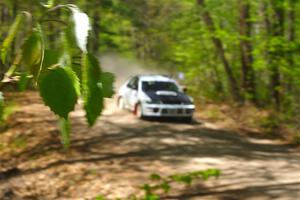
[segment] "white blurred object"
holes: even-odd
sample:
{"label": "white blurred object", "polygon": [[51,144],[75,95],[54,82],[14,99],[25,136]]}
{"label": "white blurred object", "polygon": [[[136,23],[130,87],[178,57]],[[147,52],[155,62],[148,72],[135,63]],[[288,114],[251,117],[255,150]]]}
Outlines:
{"label": "white blurred object", "polygon": [[87,45],[88,33],[91,28],[88,16],[77,7],[77,6],[70,4],[69,7],[73,14],[73,18],[75,25],[75,30],[76,40],[79,47],[83,52],[87,52]]}
{"label": "white blurred object", "polygon": [[183,72],[178,72],[177,76],[179,80],[184,80],[185,78],[185,76]]}

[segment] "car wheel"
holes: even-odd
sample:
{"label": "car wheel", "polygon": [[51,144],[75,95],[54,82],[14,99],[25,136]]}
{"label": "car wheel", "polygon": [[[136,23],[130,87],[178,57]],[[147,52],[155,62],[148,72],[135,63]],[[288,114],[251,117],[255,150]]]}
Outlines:
{"label": "car wheel", "polygon": [[135,110],[135,114],[139,119],[143,119],[143,113],[141,104],[139,104],[141,103],[137,104]]}
{"label": "car wheel", "polygon": [[117,106],[120,110],[124,110],[125,108],[124,100],[123,97],[119,97],[118,99]]}

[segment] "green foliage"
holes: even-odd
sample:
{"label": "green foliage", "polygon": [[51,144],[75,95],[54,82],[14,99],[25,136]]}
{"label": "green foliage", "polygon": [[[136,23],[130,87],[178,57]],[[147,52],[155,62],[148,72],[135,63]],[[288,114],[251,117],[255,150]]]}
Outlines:
{"label": "green foliage", "polygon": [[151,174],[149,178],[149,179],[153,181],[158,180],[156,181],[161,180],[161,176],[157,174]]}
{"label": "green foliage", "polygon": [[192,179],[193,180],[191,175],[189,174],[181,175],[180,173],[179,175],[175,175],[171,176],[171,178],[173,181],[180,182],[190,185],[192,183]]}
{"label": "green foliage", "polygon": [[[221,171],[217,169],[208,169],[206,170],[197,171],[185,173],[179,173],[171,175],[166,177],[162,177],[161,175],[155,173],[150,175],[149,180],[153,182],[151,183],[146,183],[139,187],[144,193],[144,195],[139,197],[138,198],[135,194],[130,196],[132,197],[127,199],[134,200],[159,200],[160,198],[161,191],[166,194],[170,193],[172,188],[172,184],[176,183],[180,183],[185,185],[190,186],[192,182],[201,179],[205,181],[212,177],[218,178],[221,174]],[[107,199],[103,196],[101,195],[97,197],[96,196],[95,200],[105,200]]]}
{"label": "green foliage", "polygon": [[44,57],[42,67],[42,72],[46,72],[49,69],[55,65],[59,63],[59,61],[60,55],[58,51],[47,49],[45,49],[44,53]]}
{"label": "green foliage", "polygon": [[6,103],[2,92],[0,92],[0,125],[3,125],[9,116],[11,116],[16,110],[16,106],[12,103],[8,104]]}
{"label": "green foliage", "polygon": [[145,195],[145,197],[141,200],[160,200],[160,197],[158,195],[154,194],[149,194]]}
{"label": "green foliage", "polygon": [[[75,0],[71,2],[76,3],[90,13],[91,24],[86,14],[74,5],[67,4],[63,6],[63,10],[69,10],[68,14],[60,11],[61,19],[55,19],[57,13],[50,11],[44,19],[54,19],[65,23],[64,28],[65,40],[62,44],[67,44],[69,51],[64,56],[68,66],[74,62],[73,58],[79,54],[74,48],[75,46],[85,53],[88,49],[86,44],[89,31],[92,25],[98,31],[92,32],[92,38],[98,38],[100,52],[118,52],[130,56],[135,56],[144,61],[154,61],[169,73],[175,76],[178,71],[184,72],[185,76],[183,83],[189,86],[189,90],[197,98],[208,101],[219,101],[230,100],[230,91],[227,85],[228,79],[217,49],[211,39],[212,37],[220,39],[228,62],[246,101],[252,100],[254,95],[244,90],[242,80],[243,74],[241,42],[249,42],[251,49],[251,67],[255,73],[256,97],[259,104],[266,107],[273,103],[271,89],[280,90],[282,101],[288,96],[291,100],[287,110],[283,104],[282,111],[293,110],[299,105],[299,80],[300,72],[299,67],[300,63],[297,57],[299,51],[300,41],[297,33],[300,27],[298,23],[299,15],[295,15],[292,20],[293,13],[300,8],[300,3],[296,1],[263,1],[259,0],[245,1],[250,7],[246,22],[249,22],[249,35],[241,34],[241,11],[239,1],[233,0],[222,1],[218,0],[205,0],[205,6],[199,6],[195,0],[184,0],[180,1],[174,0],[165,1],[153,0],[133,0],[129,1],[115,0],[91,1]],[[21,24],[19,15],[16,21],[12,27],[7,39],[3,43],[1,53],[2,60],[10,49],[12,40],[16,35],[16,31]],[[281,86],[272,88],[271,77],[275,65],[279,68]],[[210,31],[201,15],[206,10],[212,17],[214,31]],[[51,8],[55,10],[55,0],[42,0],[43,11]],[[283,9],[284,16],[283,21],[283,31],[279,35],[278,18],[280,9]],[[61,31],[55,22],[55,41],[49,41],[53,46],[61,44],[58,40]],[[32,5],[32,1],[21,1],[19,6],[26,8]],[[7,25],[13,23],[7,19],[7,23],[1,26],[2,32],[6,31]],[[43,12],[34,8],[34,14]],[[37,23],[44,20],[32,20]],[[10,7],[13,4],[7,1]],[[102,94],[105,96],[105,87]]]}
{"label": "green foliage", "polygon": [[292,140],[293,144],[300,145],[300,131],[298,130],[293,133],[293,137]]}
{"label": "green foliage", "polygon": [[273,113],[271,113],[265,117],[261,119],[260,124],[260,126],[264,129],[265,133],[271,136],[274,136],[278,134],[279,128],[281,121],[279,114]]}
{"label": "green foliage", "polygon": [[102,196],[99,196],[94,199],[96,200],[104,200],[106,199]]}
{"label": "green foliage", "polygon": [[103,96],[109,98],[111,98],[113,96],[114,92],[114,88],[112,87],[115,80],[115,78],[113,74],[108,72],[103,72],[101,75],[100,79],[101,83],[101,87],[103,92]]}
{"label": "green foliage", "polygon": [[164,183],[161,183],[160,187],[162,188],[165,193],[168,193],[171,188],[170,184],[166,181],[162,182]]}
{"label": "green foliage", "polygon": [[21,92],[25,91],[28,83],[30,79],[31,78],[29,78],[27,73],[24,72],[20,74],[20,79],[18,83],[18,88],[20,92]]}
{"label": "green foliage", "polygon": [[6,63],[7,58],[7,54],[10,47],[20,27],[22,20],[22,14],[19,14],[16,18],[10,29],[8,33],[8,35],[1,46],[1,59],[3,63]]}
{"label": "green foliage", "polygon": [[70,127],[69,120],[64,118],[59,118],[59,124],[61,132],[62,141],[65,148],[65,149],[69,148],[70,144]]}
{"label": "green foliage", "polygon": [[41,68],[44,56],[44,47],[41,30],[38,28],[33,30],[32,34],[27,38],[23,46],[22,55],[22,60],[25,66],[28,70],[33,76],[35,80],[37,80],[40,73]]}
{"label": "green foliage", "polygon": [[202,180],[207,180],[211,177],[219,177],[221,175],[221,171],[217,169],[209,169],[202,171],[198,171],[190,173],[191,176],[194,177],[198,177],[204,179]]}
{"label": "green foliage", "polygon": [[[248,34],[243,34],[241,22],[242,15],[239,1],[233,0],[222,1],[218,0],[205,0],[204,7],[193,0],[171,0],[167,1],[151,0],[134,0],[128,1],[116,0],[90,1],[76,0],[72,1],[88,11],[91,19],[75,5],[67,4],[56,6],[54,0],[42,0],[43,7],[39,10],[31,1],[18,2],[21,8],[32,7],[34,30],[29,31],[36,35],[27,37],[29,32],[21,29],[23,15],[18,15],[14,23],[9,19],[0,26],[1,33],[8,33],[1,46],[1,58],[5,65],[4,69],[13,66],[7,71],[8,76],[12,75],[16,68],[28,67],[31,72],[27,74],[38,80],[39,73],[44,74],[52,67],[58,64],[72,68],[80,79],[88,74],[86,69],[78,63],[83,63],[81,53],[85,58],[93,44],[87,42],[97,38],[96,48],[103,52],[116,52],[136,57],[144,62],[153,62],[174,77],[179,71],[185,73],[185,79],[181,82],[188,86],[193,96],[203,101],[232,101],[228,84],[229,80],[220,53],[212,38],[219,39],[233,77],[237,80],[235,84],[246,102],[256,98],[255,104],[268,108],[275,103],[274,90],[279,93],[281,112],[299,117],[300,63],[297,58],[300,48],[299,28],[299,16],[292,13],[300,9],[300,3],[296,1],[243,1],[249,4],[249,16],[244,19],[247,23],[249,30],[243,30]],[[83,95],[89,125],[94,124],[103,107],[103,97],[111,97],[113,90],[111,84],[113,77],[99,70],[98,74],[87,83],[87,78],[83,78],[81,87],[84,91]],[[246,90],[246,84],[243,80],[243,53],[242,42],[246,42],[250,51],[244,54],[248,57],[250,71],[253,70],[255,90],[252,94]],[[23,51],[25,61],[19,65],[18,58],[13,63],[11,58],[15,52],[10,52],[13,48],[14,38],[18,39],[18,43],[22,44],[20,37],[24,37],[34,42],[25,42],[29,51]],[[204,11],[208,12],[213,22],[212,26],[213,30],[207,26],[202,15]],[[41,69],[42,51],[38,50],[40,45],[45,46],[41,48],[53,51],[45,50],[44,61]],[[277,86],[273,75],[278,67]],[[281,9],[283,13],[282,26],[279,18]],[[12,2],[6,1],[9,6],[12,9]],[[91,105],[100,100],[95,108]],[[95,91],[94,96],[88,93]],[[96,31],[91,31],[92,26]],[[11,29],[7,27],[12,24]],[[41,29],[37,24],[41,24]],[[88,38],[89,34],[93,36]]]}
{"label": "green foliage", "polygon": [[17,137],[19,138],[15,138],[9,145],[10,147],[14,149],[18,148],[22,148],[26,147],[28,143],[27,140],[29,140],[25,137]]}
{"label": "green foliage", "polygon": [[42,3],[44,2],[40,3],[43,4],[41,5],[47,8],[52,8],[54,6],[55,2],[55,0],[48,0],[47,3]]}
{"label": "green foliage", "polygon": [[80,92],[80,86],[79,81],[77,77],[73,71],[69,68],[65,67],[65,68],[58,67],[51,70],[47,73],[43,75],[40,80],[39,87],[40,93],[42,98],[46,105],[49,106],[52,111],[56,114],[67,120],[69,112],[73,111],[76,103],[77,103],[77,99]]}
{"label": "green foliage", "polygon": [[[113,88],[114,76],[110,73],[102,73],[99,63],[96,57],[89,53],[87,46],[89,32],[91,28],[88,16],[75,5],[71,4],[59,5],[56,6],[54,0],[49,0],[46,2],[42,2],[43,10],[40,17],[34,18],[35,25],[24,33],[20,28],[23,21],[21,15],[18,15],[1,47],[1,58],[5,64],[7,58],[7,54],[18,32],[22,32],[25,38],[19,45],[22,53],[17,53],[14,62],[6,65],[12,64],[8,70],[5,77],[8,81],[15,75],[19,80],[19,89],[23,92],[30,78],[33,77],[44,103],[58,116],[62,141],[65,148],[70,147],[70,130],[69,113],[74,110],[76,103],[82,92],[87,121],[91,127],[101,113],[103,107],[104,97],[111,97],[113,94]],[[53,23],[54,21],[62,24],[59,31],[61,35],[60,40],[60,46],[54,49],[49,47],[49,43],[43,31],[45,29],[44,22]],[[51,17],[52,13],[61,9],[71,11],[63,14],[60,19],[45,19]],[[0,113],[3,117],[4,109],[4,103],[0,101]],[[29,16],[29,12],[24,14]]]}
{"label": "green foliage", "polygon": [[82,92],[84,99],[84,106],[86,113],[87,120],[90,126],[92,126],[102,111],[103,107],[103,92],[99,84],[101,80],[100,79],[101,75],[100,66],[98,60],[91,54],[84,54],[83,57],[82,81],[82,88],[83,92]]}
{"label": "green foliage", "polygon": [[145,198],[149,196],[150,197],[159,199],[159,197],[157,194],[160,190],[164,192],[164,193],[168,193],[172,188],[172,184],[175,183],[181,183],[189,186],[193,183],[192,182],[198,180],[196,179],[201,179],[205,181],[212,177],[216,177],[217,178],[221,175],[221,171],[217,169],[209,169],[205,170],[197,171],[185,173],[179,173],[171,175],[167,177],[161,177],[160,175],[156,174],[151,174],[149,178],[150,180],[155,182],[152,184],[145,184],[140,188],[145,191],[144,192],[145,194]]}
{"label": "green foliage", "polygon": [[[197,5],[197,1],[185,0],[180,1],[136,0],[128,1],[114,0],[99,3],[101,16],[100,24],[101,28],[101,51],[115,51],[130,55],[134,55],[144,61],[150,60],[155,62],[169,73],[175,76],[178,71],[184,72],[185,76],[183,83],[189,86],[189,90],[196,98],[207,101],[230,101],[230,90],[227,85],[229,81],[221,58],[212,38],[217,38],[221,41],[221,45],[234,76],[237,81],[236,85],[240,89],[246,103],[256,98],[259,105],[267,107],[273,104],[274,98],[270,90],[280,90],[281,102],[288,96],[292,96],[292,103],[288,104],[288,110],[282,105],[282,112],[295,109],[299,104],[299,67],[300,63],[297,58],[300,41],[297,33],[300,27],[298,23],[300,17],[292,13],[300,8],[300,3],[296,1],[267,1],[205,0],[205,6]],[[250,93],[244,88],[243,77],[243,53],[240,42],[246,42],[251,51],[245,54],[250,55],[248,59],[250,68],[255,76],[255,93]],[[249,13],[245,20],[249,29],[242,31],[241,20],[242,16],[241,2],[249,4]],[[278,66],[280,75],[280,87],[272,86],[272,74],[274,70],[274,66]],[[206,25],[202,16],[203,11],[208,12],[212,18],[213,24],[213,31]],[[280,9],[283,9],[283,30],[280,34],[279,23]]]}

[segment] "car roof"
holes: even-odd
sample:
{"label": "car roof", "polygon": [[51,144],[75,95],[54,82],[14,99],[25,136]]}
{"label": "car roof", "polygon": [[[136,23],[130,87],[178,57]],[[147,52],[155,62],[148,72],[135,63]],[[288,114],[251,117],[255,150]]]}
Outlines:
{"label": "car roof", "polygon": [[138,76],[141,81],[154,81],[169,82],[175,82],[175,80],[164,75],[140,75]]}

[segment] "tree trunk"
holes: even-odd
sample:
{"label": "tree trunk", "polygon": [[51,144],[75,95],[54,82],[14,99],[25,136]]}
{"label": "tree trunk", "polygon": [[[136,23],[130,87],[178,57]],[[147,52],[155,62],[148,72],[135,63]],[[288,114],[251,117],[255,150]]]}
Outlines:
{"label": "tree trunk", "polygon": [[[290,45],[291,46],[295,41],[295,11],[294,7],[295,7],[296,0],[289,0],[289,9],[287,15],[287,38]],[[294,60],[293,49],[290,49],[287,53],[287,61],[290,69],[293,70],[294,68]],[[288,78],[287,85],[287,90],[290,92],[288,93],[293,93],[293,77],[289,76]]]}
{"label": "tree trunk", "polygon": [[[281,75],[279,67],[281,60],[284,59],[285,55],[282,48],[282,44],[277,44],[272,46],[272,51],[268,50],[269,57],[270,63],[270,73],[271,97],[275,107],[275,109],[279,111],[281,107],[281,91],[282,87],[281,80]],[[283,41],[284,37],[284,2],[281,0],[272,0],[270,3],[274,11],[268,23],[269,25],[267,32],[270,34],[270,39],[275,38]],[[268,19],[269,16],[268,13],[266,13]]]}
{"label": "tree trunk", "polygon": [[[239,103],[242,103],[242,98],[240,94],[240,90],[237,82],[235,77],[234,76],[232,69],[225,54],[225,52],[222,41],[217,37],[213,34],[215,34],[215,28],[213,20],[211,17],[209,12],[205,9],[204,9],[202,13],[202,17],[208,29],[212,36],[211,37],[212,41],[214,45],[223,64],[228,80],[230,90],[234,100]],[[199,5],[204,8],[205,8],[205,0],[197,0],[198,4]]]}
{"label": "tree trunk", "polygon": [[19,6],[18,0],[14,0],[13,3],[13,11],[12,9],[13,13],[13,19],[15,19],[18,13],[18,4]]}
{"label": "tree trunk", "polygon": [[94,12],[93,19],[93,28],[94,36],[93,45],[92,47],[93,53],[97,53],[99,49],[100,43],[100,19],[101,21],[100,16],[99,5],[96,5],[96,8]]}
{"label": "tree trunk", "polygon": [[289,42],[294,42],[295,40],[295,7],[294,9],[296,1],[297,0],[289,0],[289,10],[287,15],[288,19],[288,38]]}
{"label": "tree trunk", "polygon": [[246,95],[245,96],[251,101],[256,104],[257,102],[256,93],[255,80],[255,76],[253,68],[253,67],[252,44],[250,40],[251,40],[251,32],[252,24],[250,20],[250,6],[249,2],[243,0],[239,0],[240,14],[239,22],[240,44],[241,59],[242,73],[242,83],[243,91]]}

